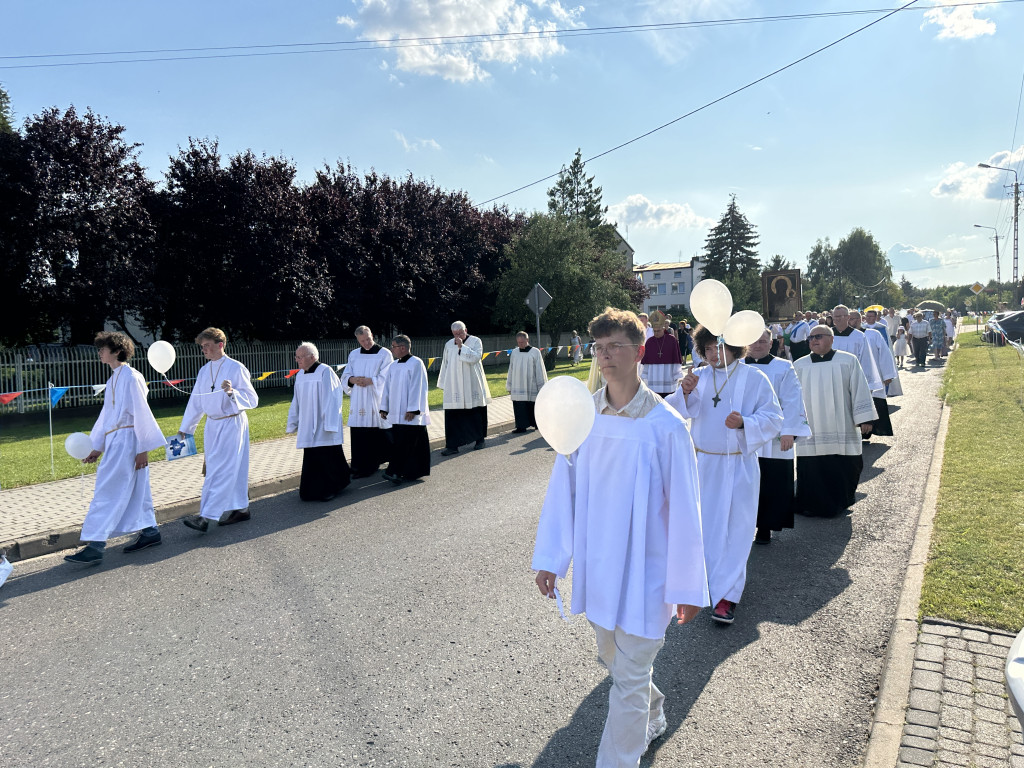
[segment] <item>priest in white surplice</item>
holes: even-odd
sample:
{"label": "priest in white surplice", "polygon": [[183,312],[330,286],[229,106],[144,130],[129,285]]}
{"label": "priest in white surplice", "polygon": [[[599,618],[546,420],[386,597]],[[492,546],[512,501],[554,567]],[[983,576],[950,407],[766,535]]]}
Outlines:
{"label": "priest in white surplice", "polygon": [[[593,395],[597,412],[593,430],[571,457],[557,456],[539,521],[532,565],[541,594],[555,598],[557,578],[565,578],[571,563],[573,570],[571,613],[585,613],[596,634],[599,660],[609,669],[612,679],[607,716],[597,758],[597,767],[636,766],[652,740],[665,733],[664,696],[652,680],[653,664],[673,614],[684,624],[708,604],[695,459],[690,434],[680,416],[639,380],[638,365],[643,353],[644,327],[634,313],[610,308],[589,324],[595,365],[599,365],[608,384]],[[553,636],[539,641],[540,647],[556,642]]]}
{"label": "priest in white surplice", "polygon": [[717,343],[717,337],[699,324],[694,334],[695,347],[709,364],[686,375],[678,388],[666,401],[685,418],[690,418],[699,471],[703,537],[710,596],[714,609],[711,617],[719,623],[731,624],[745,586],[746,566],[755,532],[760,478],[757,450],[778,435],[783,422],[783,413],[768,378],[755,367],[741,363],[746,348]]}
{"label": "priest in white surplice", "polygon": [[393,362],[393,357],[390,351],[376,344],[371,329],[365,325],[356,328],[355,334],[360,346],[349,354],[348,362],[340,378],[344,390],[350,397],[348,421],[351,441],[351,469],[353,478],[362,478],[372,476],[388,458],[390,451],[390,425],[379,416],[380,404],[388,369]]}
{"label": "priest in white surplice", "polygon": [[382,477],[396,484],[430,475],[430,452],[427,426],[431,424],[428,400],[428,381],[426,368],[421,359],[411,354],[411,339],[406,335],[398,335],[392,340],[391,348],[395,361],[389,368],[382,398],[380,415],[390,424],[393,441],[390,463]]}
{"label": "priest in white surplice", "polygon": [[460,446],[472,442],[476,450],[484,447],[487,428],[487,404],[492,400],[482,366],[483,352],[482,341],[477,337],[469,335],[465,323],[457,320],[451,327],[453,338],[445,344],[437,385],[443,392],[443,407],[445,414],[445,448],[440,452],[445,456],[457,454]]}
{"label": "priest in white surplice", "polygon": [[350,470],[343,451],[342,409],[343,391],[339,378],[331,366],[320,363],[318,348],[312,342],[304,342],[296,349],[295,360],[301,369],[295,377],[293,399],[288,413],[286,433],[297,433],[296,447],[304,451],[299,490],[300,499],[304,501],[329,501],[350,484]]}
{"label": "priest in white surplice", "polygon": [[82,462],[93,463],[103,454],[96,475],[95,492],[84,520],[80,537],[86,546],[78,552],[64,557],[67,562],[89,564],[99,563],[103,558],[107,539],[139,530],[139,536],[123,548],[129,553],[161,544],[161,536],[157,527],[149,480],[148,452],[164,446],[163,435],[147,403],[148,387],[142,374],[130,367],[127,362],[134,354],[134,344],[124,333],[100,332],[94,341],[101,362],[110,367],[112,372],[105,385],[103,406],[90,435],[93,450]]}
{"label": "priest in white surplice", "polygon": [[767,328],[759,340],[749,347],[745,364],[757,366],[769,379],[783,412],[783,421],[779,436],[764,445],[758,452],[760,476],[755,543],[762,544],[771,543],[771,532],[794,527],[795,469],[794,443],[796,438],[810,436],[810,430],[805,413],[801,388],[792,363],[769,353],[775,332]]}
{"label": "priest in white surplice", "polygon": [[[890,436],[894,434],[889,414],[887,398],[902,395],[902,389],[895,363],[895,359],[886,335],[887,329],[883,322],[881,331],[876,325],[866,324],[862,321],[860,313],[854,309],[850,314],[850,325],[863,332],[870,348],[883,385],[881,389],[871,391],[878,418],[873,422],[870,436],[865,436],[865,440],[872,436]],[[877,314],[871,311],[868,316]]]}
{"label": "priest in white surplice", "polygon": [[797,442],[797,477],[796,512],[809,516],[834,517],[852,506],[863,465],[861,435],[869,432],[876,415],[868,383],[857,358],[852,354],[833,349],[833,333],[831,328],[820,324],[810,335],[811,354],[793,364],[803,390],[805,410],[812,434],[810,438]]}
{"label": "priest in white surplice", "polygon": [[249,470],[249,427],[246,411],[258,406],[258,397],[252,385],[250,373],[245,366],[225,354],[226,336],[221,329],[210,327],[200,333],[196,340],[208,362],[199,370],[179,431],[181,435],[193,435],[202,417],[206,416],[204,431],[204,459],[205,477],[202,489],[199,514],[184,518],[183,524],[195,530],[205,533],[211,520],[227,525],[249,520],[248,478]]}
{"label": "priest in white surplice", "polygon": [[540,350],[529,345],[529,335],[523,330],[516,334],[517,349],[511,350],[506,385],[506,389],[510,394],[513,406],[515,425],[514,433],[525,433],[529,427],[537,428],[534,412],[536,399],[541,387],[547,382],[546,368]]}

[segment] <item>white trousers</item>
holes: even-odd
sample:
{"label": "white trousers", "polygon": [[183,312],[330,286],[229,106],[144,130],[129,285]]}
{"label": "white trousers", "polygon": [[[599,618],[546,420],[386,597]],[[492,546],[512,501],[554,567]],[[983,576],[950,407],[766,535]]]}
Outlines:
{"label": "white trousers", "polygon": [[664,696],[652,681],[653,662],[664,643],[664,638],[656,640],[629,634],[618,627],[612,632],[591,622],[596,634],[599,661],[608,669],[612,677],[612,686],[609,697],[609,709],[600,744],[596,764],[597,768],[637,768],[647,745],[646,739],[648,722],[663,716]]}

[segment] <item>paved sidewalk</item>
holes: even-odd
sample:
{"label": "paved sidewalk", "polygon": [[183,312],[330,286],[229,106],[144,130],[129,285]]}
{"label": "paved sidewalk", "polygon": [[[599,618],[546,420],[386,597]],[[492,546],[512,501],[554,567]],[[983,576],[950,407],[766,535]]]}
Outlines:
{"label": "paved sidewalk", "polygon": [[[94,490],[95,474],[0,491],[0,550],[7,548],[11,561],[33,557],[77,546],[82,523]],[[203,457],[199,455],[174,461],[161,461],[150,465],[150,480],[158,522],[163,523],[198,511],[201,486]],[[295,436],[252,444],[250,451],[250,499],[297,489],[303,453],[295,448]],[[504,432],[514,424],[511,397],[506,396],[493,399],[488,408],[488,435]],[[443,446],[444,426],[444,410],[431,411],[432,424],[427,428],[432,450]],[[344,448],[348,459],[350,442],[346,426]]]}
{"label": "paved sidewalk", "polygon": [[979,768],[1024,768],[1024,748],[1020,723],[1015,716],[1006,694],[1004,672],[1007,654],[1015,636],[1003,632],[926,617],[919,633],[912,674],[909,701],[899,754],[898,768],[914,766],[975,766]]}

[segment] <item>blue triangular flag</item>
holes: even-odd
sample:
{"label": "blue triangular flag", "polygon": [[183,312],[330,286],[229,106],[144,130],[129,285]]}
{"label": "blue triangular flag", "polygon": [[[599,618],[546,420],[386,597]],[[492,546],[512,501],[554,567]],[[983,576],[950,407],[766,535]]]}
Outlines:
{"label": "blue triangular flag", "polygon": [[55,407],[64,394],[68,391],[69,387],[51,387],[50,392],[50,399],[51,407]]}

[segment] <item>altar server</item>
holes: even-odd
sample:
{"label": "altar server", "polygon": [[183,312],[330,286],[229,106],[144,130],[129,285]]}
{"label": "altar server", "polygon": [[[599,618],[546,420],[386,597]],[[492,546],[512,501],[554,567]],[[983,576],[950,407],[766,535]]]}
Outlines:
{"label": "altar server", "polygon": [[122,549],[129,553],[161,544],[161,536],[156,524],[148,471],[148,452],[164,446],[163,435],[147,403],[148,387],[142,374],[130,367],[127,362],[134,354],[134,343],[123,333],[100,332],[94,341],[101,362],[110,367],[112,372],[105,385],[103,406],[90,435],[93,449],[82,462],[93,463],[105,453],[96,473],[95,491],[82,527],[81,540],[87,545],[81,550],[63,559],[71,563],[96,564],[103,559],[106,542],[109,538],[139,531],[138,537]]}
{"label": "altar server", "polygon": [[634,313],[610,308],[589,323],[595,363],[608,383],[593,395],[597,414],[591,433],[570,457],[557,455],[540,517],[532,565],[537,572],[535,581],[543,596],[557,597],[556,579],[566,577],[571,562],[573,570],[571,613],[585,613],[595,632],[599,659],[610,671],[612,680],[608,711],[595,764],[602,768],[636,766],[651,742],[665,732],[664,696],[652,679],[654,659],[665,641],[665,632],[673,614],[683,624],[709,604],[701,532],[696,465],[691,438],[683,420],[640,380],[638,372],[646,331]]}
{"label": "altar server", "polygon": [[691,419],[700,483],[703,536],[713,620],[731,625],[745,586],[746,565],[756,528],[760,476],[757,452],[779,434],[783,421],[783,413],[768,378],[756,367],[740,363],[746,348],[718,343],[716,336],[702,326],[698,326],[693,339],[708,365],[686,374],[679,387],[666,401],[685,418]]}
{"label": "altar server", "polygon": [[295,377],[293,399],[288,413],[286,433],[297,433],[296,447],[304,451],[299,490],[300,499],[304,501],[329,501],[350,484],[350,470],[344,454],[342,420],[343,390],[338,376],[331,367],[320,362],[318,349],[312,342],[304,342],[296,349],[295,360],[301,369]]}
{"label": "altar server", "polygon": [[484,448],[487,428],[487,404],[492,400],[483,370],[483,345],[479,338],[468,334],[467,326],[460,320],[451,325],[452,338],[445,344],[437,385],[443,392],[443,406],[445,417],[445,437],[446,447],[440,452],[445,456],[457,454],[460,446],[472,442],[475,450]]}
{"label": "altar server", "polygon": [[340,378],[344,390],[350,397],[348,424],[350,430],[352,478],[363,478],[373,475],[387,459],[390,451],[390,436],[387,432],[390,426],[379,415],[381,399],[388,369],[394,360],[391,352],[376,344],[371,328],[364,325],[356,328],[355,334],[360,346],[349,354],[348,362]]}
{"label": "altar server", "polygon": [[389,367],[381,403],[380,416],[390,424],[393,441],[390,463],[382,477],[396,484],[430,475],[430,452],[427,425],[431,424],[428,400],[428,381],[426,368],[421,359],[411,354],[411,339],[405,335],[397,335],[392,342],[391,349],[396,361]]}
{"label": "altar server", "polygon": [[760,476],[755,543],[770,544],[772,532],[794,527],[795,460],[793,445],[796,437],[810,436],[810,429],[805,415],[802,391],[792,363],[770,353],[769,348],[774,345],[774,332],[767,328],[759,340],[749,347],[745,363],[757,366],[769,379],[783,412],[783,421],[779,436],[764,445],[758,452]]}
{"label": "altar server", "polygon": [[528,333],[521,331],[516,334],[517,348],[510,353],[509,366],[506,383],[506,388],[511,396],[515,421],[514,433],[524,433],[530,427],[537,428],[534,412],[536,399],[540,389],[547,381],[546,369],[543,358],[538,348],[530,346]]}
{"label": "altar server", "polygon": [[249,427],[246,410],[258,407],[258,396],[252,385],[250,373],[245,366],[225,354],[226,336],[222,330],[210,326],[195,338],[208,362],[199,371],[178,433],[183,436],[193,434],[203,416],[207,416],[204,431],[204,463],[205,477],[202,489],[199,514],[187,517],[182,521],[187,527],[206,533],[210,520],[218,521],[221,526],[250,520],[248,492],[249,454]]}
{"label": "altar server", "polygon": [[871,392],[878,418],[873,422],[871,434],[865,436],[865,441],[871,436],[890,436],[894,435],[888,408],[887,398],[902,395],[902,390],[891,347],[889,345],[885,332],[864,324],[858,311],[850,311],[850,325],[864,333],[882,381],[882,387]]}

